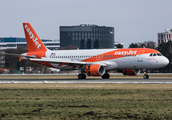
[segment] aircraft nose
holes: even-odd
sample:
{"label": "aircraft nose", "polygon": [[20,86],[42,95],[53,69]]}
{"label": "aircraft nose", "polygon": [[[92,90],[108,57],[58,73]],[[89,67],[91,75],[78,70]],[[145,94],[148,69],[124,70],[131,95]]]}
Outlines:
{"label": "aircraft nose", "polygon": [[169,64],[169,61],[165,56],[163,60],[163,65],[165,66]]}

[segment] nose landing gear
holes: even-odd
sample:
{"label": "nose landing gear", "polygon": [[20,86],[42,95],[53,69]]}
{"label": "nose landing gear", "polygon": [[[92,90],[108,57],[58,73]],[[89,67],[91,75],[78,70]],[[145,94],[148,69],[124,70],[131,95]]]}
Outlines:
{"label": "nose landing gear", "polygon": [[149,75],[147,75],[147,71],[146,68],[143,76],[144,79],[149,79]]}
{"label": "nose landing gear", "polygon": [[145,79],[149,79],[149,75],[146,74],[142,77]]}

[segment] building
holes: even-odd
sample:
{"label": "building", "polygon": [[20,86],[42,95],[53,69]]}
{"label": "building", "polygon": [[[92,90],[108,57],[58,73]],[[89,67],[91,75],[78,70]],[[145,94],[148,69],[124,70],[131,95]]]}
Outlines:
{"label": "building", "polygon": [[2,67],[3,69],[5,66],[5,56],[2,54],[6,53],[4,51],[0,51],[0,71]]}
{"label": "building", "polygon": [[71,45],[75,46],[81,49],[90,49],[107,48],[114,48],[114,28],[112,27],[101,26],[86,24],[80,24],[82,25],[74,26],[60,26],[60,47],[65,47],[65,48]]}
{"label": "building", "polygon": [[167,42],[172,40],[172,29],[166,29],[168,30],[164,30],[166,31],[162,33],[158,33],[158,45],[162,43],[163,42]]}
{"label": "building", "polygon": [[[8,38],[0,38],[0,49],[17,49],[19,47],[24,46],[22,47],[27,46],[26,41],[26,39],[24,38],[10,37],[6,37]],[[42,41],[47,48],[51,50],[58,49],[60,46],[60,41],[56,40],[48,40],[42,39]]]}
{"label": "building", "polygon": [[[25,47],[27,46],[26,41],[26,39],[24,38],[11,37],[7,37],[5,38],[0,38],[0,68],[5,68],[5,56],[3,55],[4,51],[2,50],[9,49],[17,49],[19,47]],[[58,40],[48,40],[42,39],[42,41],[47,48],[51,50],[57,49],[60,48],[60,41]]]}

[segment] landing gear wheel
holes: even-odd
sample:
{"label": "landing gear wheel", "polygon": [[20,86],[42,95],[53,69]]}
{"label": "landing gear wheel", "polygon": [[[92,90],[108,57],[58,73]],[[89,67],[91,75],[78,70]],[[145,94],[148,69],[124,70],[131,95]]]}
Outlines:
{"label": "landing gear wheel", "polygon": [[145,79],[149,79],[149,75],[146,74],[142,77]]}
{"label": "landing gear wheel", "polygon": [[147,69],[144,70],[144,74],[143,78],[145,79],[149,79],[149,75],[147,75]]}
{"label": "landing gear wheel", "polygon": [[86,79],[86,75],[84,74],[79,74],[78,77],[78,79]]}
{"label": "landing gear wheel", "polygon": [[109,79],[110,75],[108,73],[104,73],[106,74],[102,75],[102,79]]}

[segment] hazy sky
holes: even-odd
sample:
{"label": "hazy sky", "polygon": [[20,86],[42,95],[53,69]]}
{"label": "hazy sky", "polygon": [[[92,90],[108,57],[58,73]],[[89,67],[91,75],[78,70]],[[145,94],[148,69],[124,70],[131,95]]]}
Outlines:
{"label": "hazy sky", "polygon": [[134,43],[148,41],[155,41],[157,44],[157,33],[166,31],[164,29],[172,29],[172,0],[0,0],[0,37],[25,37],[22,24],[24,22],[29,22],[35,30],[41,39],[59,39],[59,26],[69,26],[83,24],[96,24],[102,26],[109,26],[115,28],[115,41],[119,42],[124,43],[124,47],[128,47],[130,43]]}

